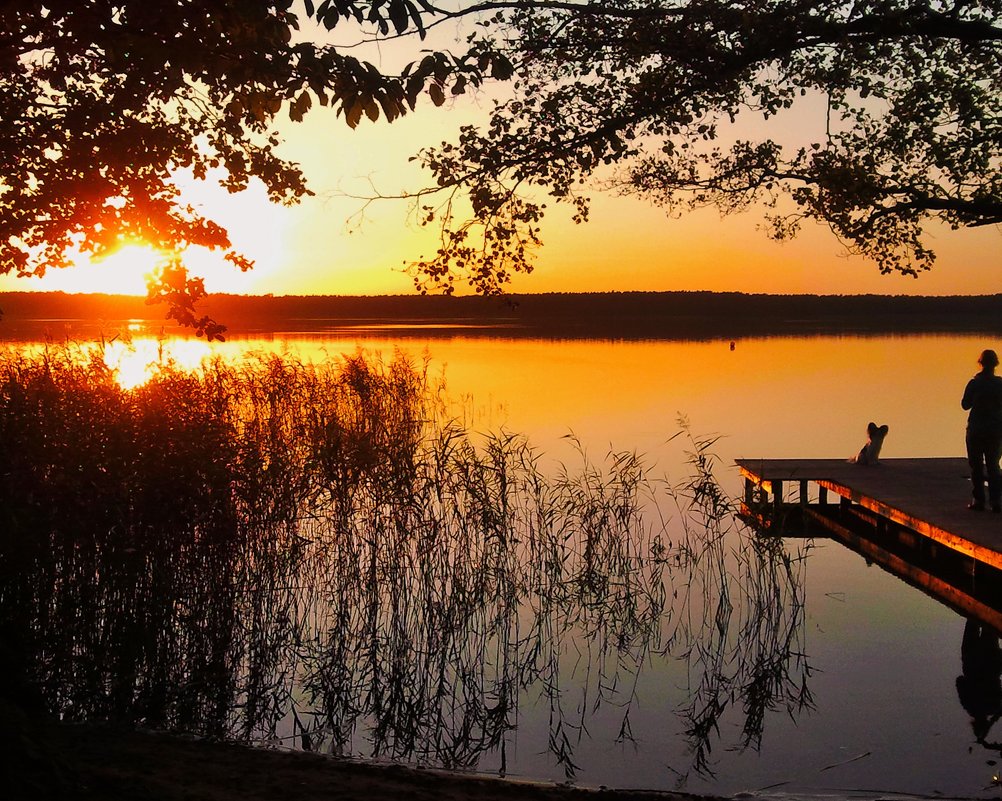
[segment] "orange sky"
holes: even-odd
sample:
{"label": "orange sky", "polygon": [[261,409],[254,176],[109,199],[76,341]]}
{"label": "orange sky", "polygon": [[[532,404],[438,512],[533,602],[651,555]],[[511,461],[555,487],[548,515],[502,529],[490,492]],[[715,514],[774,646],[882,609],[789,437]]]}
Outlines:
{"label": "orange sky", "polygon": [[[423,185],[429,177],[407,160],[421,146],[452,138],[460,124],[483,116],[488,100],[462,97],[451,107],[419,106],[418,112],[390,125],[365,121],[353,132],[329,109],[315,108],[301,125],[285,124],[285,155],[302,165],[316,196],[291,209],[268,204],[260,185],[234,197],[212,185],[182,180],[198,203],[230,230],[234,244],[257,263],[254,271],[244,275],[211,254],[193,254],[188,261],[194,272],[205,276],[209,291],[263,294],[361,294],[410,293],[414,288],[402,265],[434,249],[432,232],[420,230],[409,217],[407,203],[387,201],[368,207],[364,221],[347,222],[362,204],[342,195],[370,193],[370,184],[386,195]],[[783,293],[979,294],[999,292],[1000,238],[997,227],[963,231],[938,230],[928,241],[940,256],[935,270],[918,278],[880,275],[872,263],[845,256],[842,247],[824,227],[809,225],[792,243],[774,244],[758,228],[762,218],[753,212],[722,219],[711,209],[672,220],[641,200],[594,195],[591,222],[579,227],[570,222],[570,211],[551,204],[533,274],[514,281],[510,291],[705,290]],[[52,272],[44,281],[0,277],[0,290],[59,289],[67,291],[143,292],[142,274],[150,268],[149,255],[134,249],[95,267]],[[793,127],[814,128],[824,121],[808,106],[799,110]]]}

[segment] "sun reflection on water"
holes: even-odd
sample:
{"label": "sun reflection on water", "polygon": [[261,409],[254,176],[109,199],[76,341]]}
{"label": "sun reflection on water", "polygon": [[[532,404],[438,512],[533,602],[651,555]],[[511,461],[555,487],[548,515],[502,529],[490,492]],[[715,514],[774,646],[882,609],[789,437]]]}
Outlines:
{"label": "sun reflection on water", "polygon": [[170,364],[188,370],[198,368],[205,359],[214,354],[210,344],[203,340],[172,338],[168,340],[157,337],[135,337],[127,340],[117,339],[104,343],[103,354],[105,364],[114,371],[118,384],[124,389],[133,389],[149,381],[161,367]]}

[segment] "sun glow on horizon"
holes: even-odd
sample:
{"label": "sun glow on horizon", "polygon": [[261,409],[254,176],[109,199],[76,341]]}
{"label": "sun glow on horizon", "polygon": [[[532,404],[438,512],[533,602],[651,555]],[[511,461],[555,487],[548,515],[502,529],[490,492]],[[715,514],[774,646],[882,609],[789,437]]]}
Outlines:
{"label": "sun glow on horizon", "polygon": [[[222,174],[218,171],[205,180],[195,179],[188,171],[180,170],[172,179],[185,198],[198,212],[220,224],[227,233],[233,250],[253,262],[253,269],[244,272],[224,258],[228,246],[211,249],[200,246],[190,246],[176,254],[192,278],[202,278],[209,293],[257,294],[274,293],[276,284],[281,286],[294,266],[290,261],[289,231],[296,209],[270,203],[263,185],[255,180],[247,190],[231,193],[217,183]],[[65,269],[51,268],[42,276],[17,277],[13,274],[0,275],[0,291],[60,291],[73,294],[103,293],[142,296],[147,294],[147,283],[169,255],[141,241],[128,240],[108,255],[98,258],[82,252],[69,253],[71,265]],[[325,246],[321,251],[331,260],[331,249]]]}
{"label": "sun glow on horizon", "polygon": [[[233,249],[255,263],[245,273],[223,259],[224,251],[192,246],[180,256],[191,277],[202,278],[208,293],[263,295],[353,295],[412,294],[416,288],[406,266],[437,251],[440,231],[417,224],[409,201],[388,199],[426,182],[428,177],[411,158],[419,143],[452,139],[459,125],[484,122],[485,109],[468,98],[384,125],[361,126],[357,131],[345,131],[320,108],[301,124],[284,126],[282,153],[301,165],[315,194],[290,207],[272,204],[256,178],[244,191],[231,193],[218,184],[218,172],[201,181],[183,169],[172,178],[188,203],[227,230]],[[567,208],[556,208],[547,218],[531,275],[515,275],[506,290],[513,293],[639,291],[735,291],[752,293],[925,295],[994,294],[997,290],[999,227],[952,231],[941,225],[930,226],[928,240],[940,257],[935,269],[917,279],[900,274],[882,275],[871,261],[851,256],[824,226],[806,226],[796,239],[778,244],[761,231],[762,218],[754,212],[722,218],[716,208],[699,209],[676,219],[640,198],[605,194],[595,188],[588,225],[575,225]],[[146,295],[146,276],[154,270],[161,256],[145,245],[131,242],[97,262],[82,255],[71,269],[52,269],[41,279],[0,275],[0,291],[44,291]],[[384,195],[380,203],[366,202],[367,195]],[[460,281],[456,289],[464,295],[471,289]]]}
{"label": "sun glow on horizon", "polygon": [[[73,265],[63,269],[50,269],[42,278],[32,282],[34,288],[50,291],[62,291],[70,293],[99,293],[133,295],[140,296],[147,294],[147,283],[164,256],[152,247],[139,243],[127,243],[105,257],[97,258],[79,252],[73,258]],[[12,289],[23,288],[15,285]]]}

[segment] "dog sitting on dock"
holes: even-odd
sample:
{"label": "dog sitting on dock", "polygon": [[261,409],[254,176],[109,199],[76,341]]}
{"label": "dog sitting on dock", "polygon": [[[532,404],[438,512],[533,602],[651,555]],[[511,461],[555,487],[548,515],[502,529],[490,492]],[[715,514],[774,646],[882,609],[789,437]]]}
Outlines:
{"label": "dog sitting on dock", "polygon": [[874,422],[870,422],[867,427],[867,441],[856,456],[849,459],[849,462],[862,465],[874,465],[879,463],[879,457],[882,446],[889,429],[888,425],[877,426]]}

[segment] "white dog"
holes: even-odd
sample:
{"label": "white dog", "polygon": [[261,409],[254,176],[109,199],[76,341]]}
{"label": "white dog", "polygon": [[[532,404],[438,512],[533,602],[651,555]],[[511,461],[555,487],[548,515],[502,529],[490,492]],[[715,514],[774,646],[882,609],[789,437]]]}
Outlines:
{"label": "white dog", "polygon": [[867,429],[868,440],[857,455],[848,460],[849,462],[864,465],[873,465],[879,463],[879,457],[882,446],[889,429],[888,425],[877,426],[874,422],[869,422]]}

